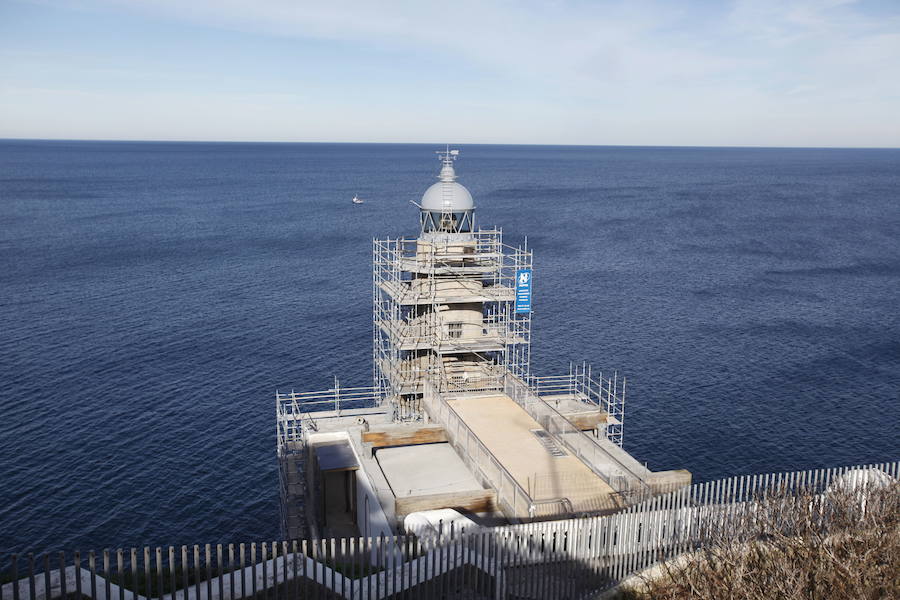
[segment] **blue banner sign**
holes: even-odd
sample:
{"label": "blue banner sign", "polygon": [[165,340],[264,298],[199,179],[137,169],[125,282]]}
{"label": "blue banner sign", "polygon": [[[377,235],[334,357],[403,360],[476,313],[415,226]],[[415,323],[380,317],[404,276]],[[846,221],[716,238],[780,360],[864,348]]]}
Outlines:
{"label": "blue banner sign", "polygon": [[520,269],[516,271],[516,282],[515,313],[528,313],[531,311],[532,299],[532,269]]}

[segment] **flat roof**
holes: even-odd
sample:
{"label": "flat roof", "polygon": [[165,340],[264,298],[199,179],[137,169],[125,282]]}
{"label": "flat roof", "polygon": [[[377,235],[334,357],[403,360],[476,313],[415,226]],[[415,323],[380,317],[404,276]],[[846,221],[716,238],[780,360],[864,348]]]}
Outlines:
{"label": "flat roof", "polygon": [[337,441],[314,446],[315,450],[318,467],[321,472],[334,471],[358,470],[359,465],[355,455],[349,443],[347,442]]}
{"label": "flat roof", "polygon": [[397,498],[423,495],[480,490],[484,489],[448,443],[437,443],[386,448],[379,449],[375,456],[394,494]]}
{"label": "flat roof", "polygon": [[451,407],[520,485],[535,500],[548,500],[567,497],[572,503],[575,510],[591,510],[599,507],[614,491],[610,486],[586,466],[581,460],[553,442],[549,436],[537,433],[545,431],[524,409],[506,395],[499,394],[488,396],[463,396],[447,401]]}

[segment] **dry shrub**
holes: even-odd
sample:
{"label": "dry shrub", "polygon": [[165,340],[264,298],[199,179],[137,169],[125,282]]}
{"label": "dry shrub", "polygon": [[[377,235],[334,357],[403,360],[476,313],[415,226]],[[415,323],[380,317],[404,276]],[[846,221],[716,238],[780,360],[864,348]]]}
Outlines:
{"label": "dry shrub", "polygon": [[639,591],[630,591],[626,596],[644,599],[759,600],[900,599],[900,484],[892,483],[887,485],[830,491],[825,494],[777,495],[749,505],[722,530],[711,534],[709,542],[685,560],[670,561],[661,568],[662,574],[652,578],[643,578]]}

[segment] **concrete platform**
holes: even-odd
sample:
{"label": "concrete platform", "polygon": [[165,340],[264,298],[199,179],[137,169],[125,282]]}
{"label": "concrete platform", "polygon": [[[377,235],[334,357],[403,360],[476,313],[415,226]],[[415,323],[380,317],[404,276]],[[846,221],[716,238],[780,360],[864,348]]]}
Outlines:
{"label": "concrete platform", "polygon": [[377,451],[376,458],[394,494],[398,498],[456,492],[462,492],[482,490],[481,486],[450,445],[445,443],[383,448]]}
{"label": "concrete platform", "polygon": [[462,397],[447,401],[451,407],[534,500],[569,499],[574,511],[590,511],[612,509],[618,505],[618,500],[610,487],[578,458],[564,449],[555,448],[546,435],[535,435],[534,430],[544,430],[528,413],[506,395]]}

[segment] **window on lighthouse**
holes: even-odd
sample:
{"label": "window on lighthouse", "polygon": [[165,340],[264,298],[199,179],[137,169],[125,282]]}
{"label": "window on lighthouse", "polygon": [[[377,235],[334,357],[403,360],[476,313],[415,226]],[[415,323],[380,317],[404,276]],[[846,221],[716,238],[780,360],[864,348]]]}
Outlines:
{"label": "window on lighthouse", "polygon": [[423,211],[421,217],[422,228],[424,232],[454,233],[465,233],[472,231],[472,218],[471,213],[466,211],[441,213],[436,211]]}
{"label": "window on lighthouse", "polygon": [[450,232],[452,233],[457,231],[457,218],[455,214],[451,213],[442,213],[440,221],[440,230],[443,232]]}

